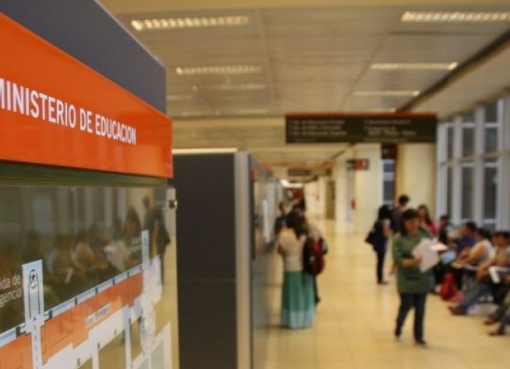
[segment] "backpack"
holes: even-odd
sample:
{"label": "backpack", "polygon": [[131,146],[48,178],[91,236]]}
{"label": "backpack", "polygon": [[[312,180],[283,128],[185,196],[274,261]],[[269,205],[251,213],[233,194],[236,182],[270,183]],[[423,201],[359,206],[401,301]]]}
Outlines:
{"label": "backpack", "polygon": [[450,272],[445,275],[443,283],[441,285],[439,294],[440,296],[443,300],[448,300],[457,294],[458,291],[456,282],[455,277],[453,273]]}
{"label": "backpack", "polygon": [[308,237],[305,243],[303,250],[303,268],[304,272],[311,275],[316,276],[322,273],[325,267],[324,250],[323,242],[322,238],[316,241],[313,237]]}
{"label": "backpack", "polygon": [[382,233],[383,231],[381,222],[377,221],[376,221],[371,229],[365,239],[365,243],[366,243],[373,246],[374,248],[383,241],[383,237]]}

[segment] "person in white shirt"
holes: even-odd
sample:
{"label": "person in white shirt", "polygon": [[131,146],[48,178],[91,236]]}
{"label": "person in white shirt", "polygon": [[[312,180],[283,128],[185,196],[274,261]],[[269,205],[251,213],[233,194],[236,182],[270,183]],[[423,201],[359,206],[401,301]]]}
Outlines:
{"label": "person in white shirt", "polygon": [[284,268],[284,278],[282,298],[282,325],[287,328],[294,329],[305,328],[312,325],[315,317],[315,308],[313,280],[312,276],[303,272],[303,250],[307,237],[302,225],[300,217],[294,213],[290,213],[286,219],[285,226],[279,234],[277,252],[283,256]]}

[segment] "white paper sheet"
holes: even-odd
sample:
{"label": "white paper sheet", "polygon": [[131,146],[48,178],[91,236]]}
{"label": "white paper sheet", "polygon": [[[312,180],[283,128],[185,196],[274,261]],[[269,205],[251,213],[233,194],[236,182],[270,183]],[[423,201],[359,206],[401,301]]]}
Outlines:
{"label": "white paper sheet", "polygon": [[493,282],[493,283],[497,284],[501,283],[501,278],[506,275],[510,273],[510,269],[508,268],[493,266],[488,269],[489,274]]}
{"label": "white paper sheet", "polygon": [[421,258],[421,263],[420,268],[421,272],[425,272],[432,268],[439,263],[440,259],[438,253],[432,249],[433,241],[429,239],[423,239],[413,251],[414,256]]}
{"label": "white paper sheet", "polygon": [[441,243],[434,243],[431,247],[433,251],[440,252],[447,251],[449,250],[448,246],[445,245]]}

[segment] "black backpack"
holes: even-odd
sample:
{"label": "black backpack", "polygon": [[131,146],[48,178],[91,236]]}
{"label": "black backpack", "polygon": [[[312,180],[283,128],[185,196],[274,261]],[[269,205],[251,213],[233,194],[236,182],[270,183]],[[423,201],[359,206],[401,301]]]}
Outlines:
{"label": "black backpack", "polygon": [[366,237],[365,240],[366,243],[371,245],[374,247],[382,242],[383,242],[383,231],[382,227],[383,227],[380,221],[376,221]]}

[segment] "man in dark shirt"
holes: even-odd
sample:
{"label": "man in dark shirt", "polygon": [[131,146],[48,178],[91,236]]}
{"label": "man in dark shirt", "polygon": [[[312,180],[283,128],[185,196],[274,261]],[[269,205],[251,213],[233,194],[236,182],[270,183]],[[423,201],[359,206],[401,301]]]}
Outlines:
{"label": "man in dark shirt", "polygon": [[398,204],[397,205],[392,211],[391,224],[391,228],[393,232],[394,233],[398,233],[400,231],[402,222],[402,215],[410,201],[410,197],[406,195],[401,195],[398,200]]}
{"label": "man in dark shirt", "polygon": [[478,228],[476,223],[471,221],[463,224],[461,231],[461,237],[455,241],[456,246],[458,255],[464,252],[468,252],[476,243],[476,232]]}

